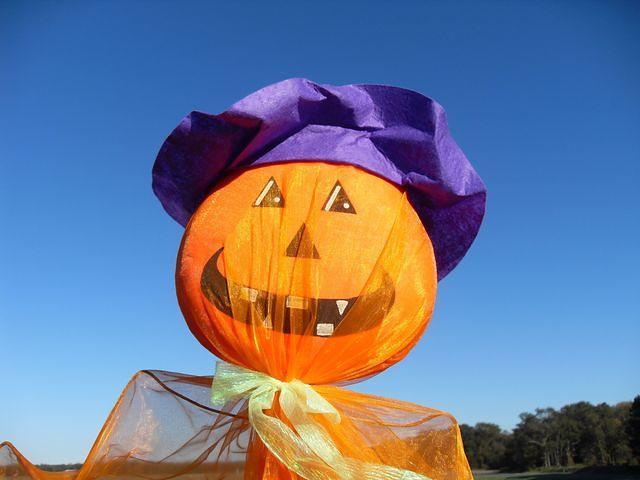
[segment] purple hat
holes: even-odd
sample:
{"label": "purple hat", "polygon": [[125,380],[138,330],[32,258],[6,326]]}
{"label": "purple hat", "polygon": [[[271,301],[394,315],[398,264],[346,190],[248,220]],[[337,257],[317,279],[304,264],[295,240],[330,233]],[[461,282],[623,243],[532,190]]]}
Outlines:
{"label": "purple hat", "polygon": [[333,162],[358,166],[405,188],[433,243],[439,280],[449,273],[463,257],[477,234],[485,210],[486,190],[484,184],[450,134],[443,108],[433,100],[413,91],[395,87],[376,85],[320,85],[305,79],[290,79],[263,88],[236,103],[227,111],[215,116],[195,111],[187,115],[163,143],[153,168],[153,189],[166,211],[184,226],[214,185],[231,172],[252,166],[294,160]]}

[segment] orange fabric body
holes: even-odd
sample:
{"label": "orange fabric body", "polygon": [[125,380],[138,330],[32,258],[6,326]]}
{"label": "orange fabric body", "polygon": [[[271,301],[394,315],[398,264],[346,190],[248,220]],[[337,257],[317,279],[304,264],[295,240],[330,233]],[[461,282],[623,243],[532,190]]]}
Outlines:
{"label": "orange fabric body", "polygon": [[[223,411],[211,408],[208,402],[212,378],[157,371],[143,371],[135,375],[123,392],[104,425],[80,471],[54,473],[44,471],[31,464],[9,443],[0,444],[0,479],[29,478],[39,480],[81,480],[114,479],[161,480],[177,478],[187,480],[218,480],[297,479],[273,458],[251,430],[242,405],[230,405]],[[345,455],[384,463],[416,471],[436,480],[468,480],[472,478],[462,447],[459,430],[454,419],[446,413],[412,404],[323,386],[316,389],[340,411],[343,419],[339,431],[324,423]]]}
{"label": "orange fabric body", "polygon": [[[179,302],[190,328],[203,345],[223,360],[285,380],[297,379],[312,385],[346,383],[374,375],[403,358],[421,336],[431,316],[436,295],[437,279],[433,249],[426,231],[403,190],[354,166],[304,162],[268,165],[243,171],[216,187],[200,206],[187,226],[178,258],[176,279]],[[451,433],[449,442],[427,451],[412,451],[410,442],[397,438],[393,429],[376,419],[382,405],[390,412],[402,412],[391,423],[403,422],[413,411],[392,402],[319,386],[336,408],[346,410],[341,423],[334,427],[318,416],[344,456],[434,474],[432,465],[445,462],[444,455],[459,460],[459,436]],[[261,446],[254,445],[247,460],[248,478],[296,478]],[[461,479],[468,473],[465,460],[453,469]],[[271,413],[285,421],[276,409]],[[261,442],[254,437],[251,444]]]}

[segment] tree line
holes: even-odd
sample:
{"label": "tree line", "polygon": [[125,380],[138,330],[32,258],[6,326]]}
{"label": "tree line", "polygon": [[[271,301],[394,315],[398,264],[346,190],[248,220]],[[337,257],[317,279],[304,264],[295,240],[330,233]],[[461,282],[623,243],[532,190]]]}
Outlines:
{"label": "tree line", "polygon": [[520,415],[520,421],[511,432],[504,431],[498,425],[490,423],[478,423],[474,426],[464,424],[460,426],[466,453],[472,469],[501,469],[522,471],[539,468],[570,467],[576,465],[590,466],[595,465],[636,465],[640,463],[640,394],[631,402],[623,402],[611,406],[605,403],[593,405],[585,401],[567,405],[558,410],[551,408],[536,409],[534,413],[525,412]]}

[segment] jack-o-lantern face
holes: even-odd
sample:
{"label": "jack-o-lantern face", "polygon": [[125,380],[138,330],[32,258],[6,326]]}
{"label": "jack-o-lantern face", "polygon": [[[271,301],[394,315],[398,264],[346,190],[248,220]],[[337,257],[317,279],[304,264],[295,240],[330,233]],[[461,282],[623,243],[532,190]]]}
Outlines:
{"label": "jack-o-lantern face", "polygon": [[204,345],[220,356],[232,361],[242,355],[242,363],[281,376],[292,375],[281,359],[296,357],[301,371],[310,372],[312,357],[335,354],[350,348],[380,349],[385,361],[404,352],[422,331],[431,313],[435,297],[436,275],[432,247],[426,232],[402,190],[383,179],[352,166],[327,164],[319,162],[297,162],[271,165],[244,171],[220,185],[204,200],[187,227],[178,261],[177,282],[180,305],[193,332]]}
{"label": "jack-o-lantern face", "polygon": [[[337,328],[343,319],[349,314],[360,317],[370,315],[366,328],[370,328],[378,324],[393,305],[395,294],[394,286],[388,275],[384,274],[383,283],[372,292],[349,298],[319,298],[291,295],[282,295],[228,281],[219,270],[218,262],[224,248],[220,248],[206,264],[202,275],[201,286],[203,293],[218,309],[229,317],[249,323],[253,322],[254,314],[262,318],[264,328],[275,329],[284,333],[308,334],[320,336],[344,335],[349,330]],[[291,242],[287,255],[303,258],[320,258],[309,237],[305,237],[305,228],[304,224]],[[281,325],[274,324],[272,317],[279,305],[284,305]],[[231,301],[232,296],[237,298],[237,305],[234,313]]]}

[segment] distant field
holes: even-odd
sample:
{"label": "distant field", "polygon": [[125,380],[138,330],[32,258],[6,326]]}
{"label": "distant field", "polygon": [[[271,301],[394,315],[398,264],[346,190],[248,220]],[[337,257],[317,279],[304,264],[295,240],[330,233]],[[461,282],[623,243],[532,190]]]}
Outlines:
{"label": "distant field", "polygon": [[569,480],[640,480],[640,472],[613,473],[593,472],[559,473],[549,473],[531,472],[514,474],[492,473],[488,473],[476,472],[474,476],[478,480]]}

